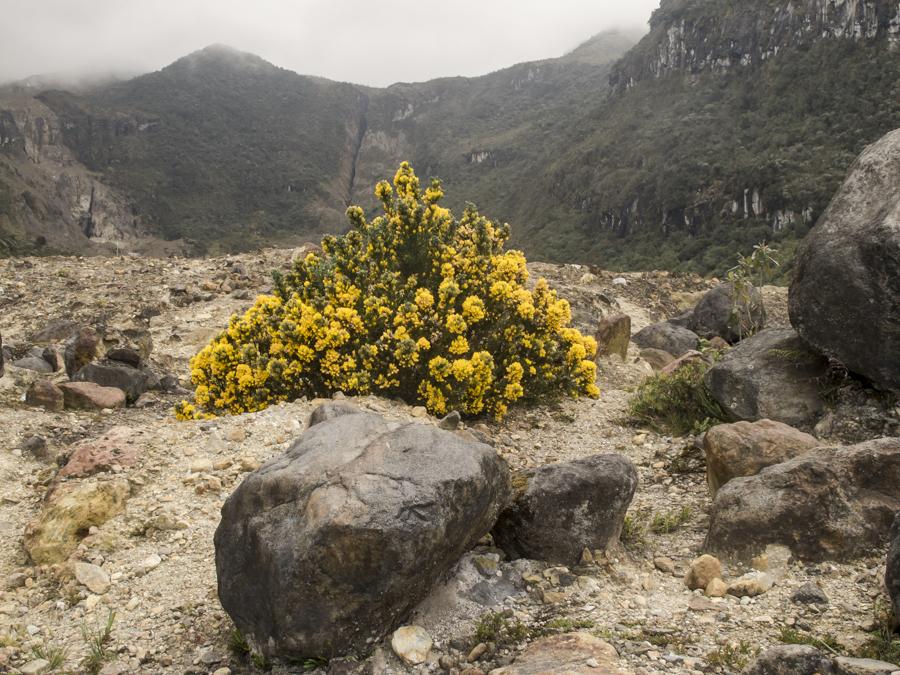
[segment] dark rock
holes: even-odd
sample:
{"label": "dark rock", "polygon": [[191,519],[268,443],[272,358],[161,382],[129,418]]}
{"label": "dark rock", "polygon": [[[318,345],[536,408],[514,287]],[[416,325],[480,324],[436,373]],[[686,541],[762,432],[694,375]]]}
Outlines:
{"label": "dark rock", "polygon": [[888,553],[885,578],[886,587],[892,603],[895,628],[900,628],[900,512],[898,512],[894,521],[891,534],[891,545]]}
{"label": "dark rock", "polygon": [[215,539],[219,596],[223,606],[250,643],[267,656],[295,657],[363,653],[404,620],[430,589],[492,526],[509,496],[509,469],[489,446],[473,443],[430,425],[391,423],[372,413],[345,414],[313,424],[287,452],[250,475],[225,502]]}
{"label": "dark rock", "polygon": [[851,169],[848,177],[816,225],[807,236],[796,258],[794,279],[789,292],[789,310],[791,323],[806,342],[884,389],[900,390],[900,283],[900,133],[898,129],[865,150]]}
{"label": "dark rock", "polygon": [[605,317],[599,321],[595,336],[598,346],[597,356],[609,356],[613,354],[619,355],[624,361],[627,357],[628,348],[631,337],[631,319],[628,315],[620,313]]}
{"label": "dark rock", "polygon": [[825,605],[829,604],[829,599],[819,585],[813,582],[807,582],[797,589],[791,596],[791,601],[798,604],[818,604]]}
{"label": "dark rock", "polygon": [[461,421],[461,416],[459,412],[454,410],[438,421],[438,427],[445,430],[453,431],[457,430]]}
{"label": "dark rock", "polygon": [[47,374],[54,372],[51,365],[41,357],[30,356],[14,361],[11,365],[15,367],[40,373]]}
{"label": "dark rock", "polygon": [[664,351],[677,357],[689,351],[699,349],[699,336],[687,329],[668,322],[660,322],[646,327],[632,336],[631,340],[641,348],[652,348]]}
{"label": "dark rock", "polygon": [[51,411],[61,411],[64,407],[64,396],[62,390],[55,384],[47,380],[36,380],[31,384],[26,393],[26,397],[25,401],[28,406],[41,407]]}
{"label": "dark rock", "polygon": [[824,407],[821,392],[824,387],[829,365],[823,357],[811,351],[792,329],[766,329],[743,341],[724,355],[706,374],[705,380],[713,397],[738,420],[753,421],[764,419],[776,420],[795,427],[811,429]]}
{"label": "dark rock", "polygon": [[39,435],[34,435],[26,438],[21,447],[23,452],[38,459],[45,460],[51,459],[51,453],[49,449],[48,444],[45,438]]}
{"label": "dark rock", "polygon": [[516,476],[513,482],[516,493],[512,504],[501,515],[493,534],[498,545],[511,555],[570,565],[578,562],[584,549],[606,549],[617,546],[625,515],[638,483],[637,472],[631,460],[618,454],[602,454],[575,461],[549,465]]}
{"label": "dark rock", "polygon": [[766,323],[766,314],[761,293],[754,287],[748,284],[736,294],[733,283],[722,283],[707,292],[695,307],[688,322],[687,327],[702,338],[711,339],[717,336],[729,343],[733,344],[763,329]]}
{"label": "dark rock", "polygon": [[744,671],[744,675],[829,675],[833,673],[830,659],[813,647],[802,645],[781,645],[769,649],[759,656],[756,660],[748,669]]}
{"label": "dark rock", "polygon": [[796,558],[815,561],[852,559],[887,543],[891,523],[900,506],[900,438],[885,438],[845,447],[820,448],[786,462],[765,468],[758,475],[732,479],[718,491],[710,512],[710,528],[703,549],[719,555],[748,558],[762,551],[769,543],[789,547]]}
{"label": "dark rock", "polygon": [[3,377],[5,373],[5,349],[2,343],[2,334],[0,334],[0,377]]}
{"label": "dark rock", "polygon": [[64,341],[75,333],[79,329],[79,324],[75,321],[68,319],[58,319],[52,321],[32,335],[31,341],[37,344],[44,344]]}
{"label": "dark rock", "polygon": [[324,403],[316,408],[311,414],[307,426],[309,428],[326,421],[346,415],[357,414],[362,412],[360,408],[354,404],[343,400],[337,400]]}
{"label": "dark rock", "polygon": [[65,366],[64,356],[60,348],[54,345],[52,345],[45,348],[42,352],[41,356],[51,367],[53,372],[56,372],[64,370]]}
{"label": "dark rock", "polygon": [[117,347],[107,351],[106,356],[107,360],[123,363],[131,366],[134,368],[140,368],[142,361],[141,354],[135,349],[128,347]]}
{"label": "dark rock", "polygon": [[88,364],[78,371],[71,379],[77,382],[92,382],[105,387],[115,387],[125,392],[128,402],[134,402],[146,391],[155,387],[158,383],[158,379],[148,370],[135,368],[124,363],[113,361],[98,362]]}
{"label": "dark rock", "polygon": [[65,344],[64,357],[67,375],[71,378],[82,368],[98,357],[101,344],[101,339],[99,334],[91,328],[82,328],[68,339]]}

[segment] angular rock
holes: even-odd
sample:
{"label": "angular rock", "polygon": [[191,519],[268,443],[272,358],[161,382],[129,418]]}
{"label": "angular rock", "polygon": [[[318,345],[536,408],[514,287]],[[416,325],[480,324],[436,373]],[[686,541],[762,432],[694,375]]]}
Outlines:
{"label": "angular rock", "polygon": [[819,585],[814,582],[810,581],[799,587],[791,596],[791,601],[798,604],[814,604],[829,605],[829,599]]}
{"label": "angular rock", "polygon": [[22,675],[41,675],[50,671],[51,663],[45,659],[39,658],[27,662],[18,669],[18,672]]}
{"label": "angular rock", "polygon": [[692,350],[685,353],[665,366],[661,370],[661,374],[666,375],[670,375],[691,364],[702,364],[711,365],[711,360],[699,351]]}
{"label": "angular rock", "polygon": [[828,371],[828,363],[823,357],[811,351],[792,329],[766,329],[743,341],[724,355],[706,374],[705,381],[713,397],[738,420],[752,421],[770,419],[801,428],[811,428],[824,408],[821,391]]}
{"label": "angular rock", "polygon": [[588,633],[576,632],[541,638],[531,643],[515,660],[511,665],[491,670],[489,675],[546,675],[552,673],[571,675],[626,675],[628,671],[617,667],[618,653],[612,645]]}
{"label": "angular rock", "polygon": [[59,473],[59,477],[84,477],[103,471],[109,471],[113,466],[128,467],[134,465],[138,458],[138,449],[132,442],[133,430],[127,427],[118,426],[112,428],[99,438],[86,440],[78,443],[72,447],[68,461]]}
{"label": "angular rock", "polygon": [[763,329],[766,323],[766,314],[762,296],[758,289],[748,284],[736,294],[733,283],[722,283],[707,292],[692,311],[687,327],[702,338],[711,339],[717,336],[729,343],[733,344]]}
{"label": "angular rock", "polygon": [[70,337],[79,328],[79,324],[75,321],[68,319],[57,319],[51,321],[42,328],[32,335],[31,341],[37,344],[43,344],[63,341]]}
{"label": "angular rock", "polygon": [[687,587],[692,590],[705,590],[714,579],[722,577],[722,571],[721,562],[715,557],[708,554],[704,554],[695,559],[691,562],[690,567],[685,576],[684,582]]}
{"label": "angular rock", "polygon": [[45,374],[53,373],[53,369],[50,364],[41,357],[33,356],[28,356],[12,362],[10,365],[19,368]]}
{"label": "angular rock", "polygon": [[848,177],[816,225],[806,237],[796,258],[794,278],[789,291],[789,310],[791,323],[806,342],[884,389],[900,390],[900,283],[900,134],[900,130],[890,133],[864,151],[851,168]]}
{"label": "angular rock", "polygon": [[306,431],[285,454],[267,463],[243,482],[225,502],[215,537],[216,565],[220,601],[244,635],[264,654],[292,657],[368,651],[372,642],[396,628],[443,574],[492,527],[509,494],[508,468],[489,446],[471,442],[430,425],[390,423],[375,414],[359,412],[319,422]]}
{"label": "angular rock", "polygon": [[126,393],[115,387],[104,387],[91,382],[67,382],[59,385],[64,395],[65,408],[75,410],[93,410],[112,409],[124,407],[126,402]]}
{"label": "angular rock", "polygon": [[816,438],[780,422],[765,419],[755,422],[740,422],[715,426],[704,435],[703,446],[706,457],[707,477],[710,493],[714,497],[719,488],[733,478],[754,475],[767,466],[780,463],[801,455],[821,445]]}
{"label": "angular rock", "polygon": [[56,490],[45,504],[39,516],[27,525],[24,540],[25,549],[36,564],[52,564],[62,562],[72,553],[91,526],[99,526],[123,511],[130,492],[129,483],[123,479],[103,482],[92,482],[63,485]]}
{"label": "angular rock", "polygon": [[653,369],[653,370],[660,371],[675,360],[674,356],[667,352],[659,349],[651,348],[646,348],[640,350],[640,357],[649,363]]}
{"label": "angular rock", "polygon": [[667,352],[675,357],[680,356],[686,352],[699,349],[699,337],[694,333],[686,328],[667,322],[660,322],[646,327],[632,336],[631,340],[640,347],[657,349]]}
{"label": "angular rock", "polygon": [[707,585],[704,591],[706,596],[711,597],[725,597],[728,593],[728,586],[721,578],[715,577]]}
{"label": "angular rock", "polygon": [[631,319],[628,315],[620,313],[601,318],[594,336],[598,345],[597,356],[609,356],[613,354],[619,355],[623,360],[627,358],[628,347],[631,339]]}
{"label": "angular rock", "polygon": [[614,454],[601,454],[570,462],[549,465],[517,475],[512,482],[516,493],[512,504],[502,513],[493,533],[498,546],[514,557],[523,557],[569,565],[579,562],[583,549],[604,550],[617,546],[625,515],[636,490],[638,478],[633,462],[625,456]]}
{"label": "angular rock", "polygon": [[891,598],[895,627],[900,627],[900,512],[898,512],[894,521],[891,534],[891,545],[888,553],[886,569],[885,581],[889,596]]}
{"label": "angular rock", "polygon": [[768,573],[760,572],[750,572],[735,580],[728,584],[726,590],[727,594],[739,597],[754,597],[765,593],[773,587],[774,583],[774,579]]}
{"label": "angular rock", "polygon": [[0,377],[3,377],[5,373],[5,352],[2,343],[2,334],[0,334]]}
{"label": "angular rock", "polygon": [[78,332],[69,337],[65,344],[64,357],[67,376],[71,378],[82,368],[100,355],[101,347],[101,336],[91,328],[81,328]]}
{"label": "angular rock", "polygon": [[45,460],[51,459],[52,455],[45,438],[38,435],[26,437],[22,445],[23,452],[38,459]]}
{"label": "angular rock", "polygon": [[864,658],[858,658],[842,656],[835,656],[832,660],[832,666],[834,675],[896,675],[900,670],[900,665],[879,660]]}
{"label": "angular rock", "polygon": [[129,347],[116,347],[107,351],[106,358],[110,361],[126,364],[134,368],[140,368],[142,361],[142,357],[138,351]]}
{"label": "angular rock", "polygon": [[47,380],[36,380],[31,384],[26,392],[26,397],[25,401],[27,405],[35,407],[41,407],[51,411],[61,411],[64,407],[64,395],[62,390],[55,384]]}
{"label": "angular rock", "polygon": [[788,461],[765,468],[758,475],[733,479],[719,490],[711,509],[709,530],[705,544],[706,549],[719,554],[748,559],[773,543],[788,547],[796,558],[813,561],[851,559],[886,543],[895,513],[900,510],[900,438],[885,438],[846,447],[820,448]]}
{"label": "angular rock", "polygon": [[391,646],[395,654],[407,665],[418,665],[424,663],[427,659],[433,643],[431,636],[422,628],[418,626],[403,626],[394,632],[391,639]]}
{"label": "angular rock", "polygon": [[308,421],[307,429],[321,423],[344,415],[357,414],[363,411],[357,405],[343,400],[337,400],[324,403],[313,410]]}
{"label": "angular rock", "polygon": [[135,368],[124,363],[109,360],[101,362],[90,363],[81,368],[71,379],[77,382],[91,382],[106,387],[114,387],[124,391],[128,402],[134,402],[146,391],[153,388],[157,382],[155,375],[148,370]]}
{"label": "angular rock", "polygon": [[744,671],[744,675],[827,675],[832,672],[830,659],[813,647],[802,645],[780,645],[769,649],[763,653]]}
{"label": "angular rock", "polygon": [[74,563],[73,567],[76,580],[87,588],[93,593],[101,595],[107,592],[110,586],[110,577],[102,568],[93,564],[79,561]]}
{"label": "angular rock", "polygon": [[42,353],[42,357],[51,367],[54,373],[64,370],[65,366],[64,357],[62,352],[57,346],[47,346]]}

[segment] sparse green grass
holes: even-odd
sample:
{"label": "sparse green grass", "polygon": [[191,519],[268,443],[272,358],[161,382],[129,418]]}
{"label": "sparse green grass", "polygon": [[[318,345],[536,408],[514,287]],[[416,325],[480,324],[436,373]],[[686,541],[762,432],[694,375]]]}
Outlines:
{"label": "sparse green grass", "polygon": [[498,647],[514,645],[528,639],[530,633],[528,627],[520,621],[512,616],[510,612],[488,612],[481,616],[476,624],[473,643],[488,642],[494,642]]}
{"label": "sparse green grass", "polygon": [[690,521],[694,514],[693,510],[688,505],[681,508],[666,512],[654,514],[650,523],[650,530],[657,534],[667,534],[673,532],[683,525]]}
{"label": "sparse green grass", "polygon": [[704,381],[704,376],[709,367],[705,363],[697,362],[687,364],[672,374],[658,374],[648,377],[639,387],[629,403],[629,413],[636,420],[658,431],[680,436],[699,433],[729,418],[724,408],[713,398]]}
{"label": "sparse green grass", "polygon": [[706,657],[706,661],[712,666],[719,666],[736,671],[740,671],[744,669],[753,657],[760,651],[746,640],[742,640],[736,643],[729,643],[710,652]]}
{"label": "sparse green grass", "polygon": [[783,627],[778,638],[783,644],[789,644],[808,645],[833,654],[844,654],[848,650],[832,635],[828,634],[820,636],[815,636],[811,634],[788,627]]}
{"label": "sparse green grass", "polygon": [[900,664],[900,633],[894,633],[892,629],[892,617],[890,608],[884,602],[877,602],[875,608],[875,621],[876,627],[874,631],[870,633],[870,638],[855,655],[859,657],[875,659],[894,664]]}
{"label": "sparse green grass", "polygon": [[638,510],[627,514],[624,519],[621,537],[622,542],[628,549],[638,550],[646,547],[646,537],[648,529],[646,512]]}
{"label": "sparse green grass", "polygon": [[542,626],[532,631],[532,637],[547,635],[573,632],[593,629],[596,624],[593,620],[587,619],[573,619],[565,617],[557,617],[548,621]]}
{"label": "sparse green grass", "polygon": [[244,657],[248,655],[251,651],[251,649],[248,642],[242,633],[238,628],[234,628],[229,635],[228,644],[229,649],[235,656]]}
{"label": "sparse green grass", "polygon": [[51,672],[61,670],[65,663],[67,656],[67,649],[60,647],[47,644],[34,647],[32,651],[34,658],[46,660],[49,664],[48,671]]}
{"label": "sparse green grass", "polygon": [[82,625],[82,633],[84,640],[88,643],[89,652],[83,664],[85,671],[94,675],[102,669],[104,663],[110,659],[111,655],[108,649],[108,645],[111,639],[112,628],[116,617],[116,611],[109,610],[105,624],[99,628],[92,630]]}

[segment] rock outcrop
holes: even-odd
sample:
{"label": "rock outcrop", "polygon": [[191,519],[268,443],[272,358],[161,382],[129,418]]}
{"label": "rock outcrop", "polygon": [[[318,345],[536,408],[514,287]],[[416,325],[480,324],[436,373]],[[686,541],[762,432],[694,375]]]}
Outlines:
{"label": "rock outcrop", "polygon": [[900,391],[900,234],[900,133],[898,129],[865,150],[850,170],[849,176],[815,227],[807,236],[797,257],[796,270],[789,297],[790,322],[807,343],[839,361],[851,371],[864,376],[880,387]]}
{"label": "rock outcrop", "polygon": [[643,349],[651,348],[666,352],[676,358],[689,351],[699,349],[699,338],[695,333],[688,329],[669,322],[660,322],[646,327],[631,337],[632,341]]}
{"label": "rock outcrop", "polygon": [[710,526],[704,549],[720,555],[745,559],[757,554],[771,544],[787,546],[797,558],[814,561],[851,559],[887,542],[894,515],[900,508],[900,438],[886,438],[846,447],[821,448],[786,462],[765,468],[758,475],[733,479],[718,491],[710,513]]}
{"label": "rock outcrop", "polygon": [[491,675],[543,675],[549,673],[558,673],[568,675],[626,675],[627,671],[617,667],[618,653],[612,645],[589,633],[576,632],[540,638],[529,645],[522,654],[516,657],[514,663],[491,671]]}
{"label": "rock outcrop", "polygon": [[824,653],[813,647],[805,645],[781,645],[769,649],[762,654],[744,671],[744,675],[893,675],[900,667],[894,664],[872,659],[841,656]]}
{"label": "rock outcrop", "polygon": [[703,447],[706,456],[707,480],[713,497],[721,486],[736,477],[755,475],[765,467],[778,464],[803,454],[821,445],[816,438],[779,422],[765,419],[753,423],[740,422],[715,426],[704,435]]}
{"label": "rock outcrop", "polygon": [[102,362],[90,363],[81,368],[71,379],[76,382],[92,382],[103,387],[114,387],[123,391],[129,404],[135,402],[144,392],[155,387],[158,383],[158,379],[150,370],[137,368],[120,361],[107,360]]}
{"label": "rock outcrop", "polygon": [[729,343],[733,344],[764,328],[766,324],[766,313],[761,292],[750,284],[736,292],[733,283],[723,283],[713,288],[702,297],[691,313],[687,323],[688,328],[702,338],[711,339],[717,336]]}
{"label": "rock outcrop", "polygon": [[895,627],[900,627],[900,512],[898,512],[895,518],[891,534],[891,545],[888,554],[886,569],[885,581],[892,604]]}
{"label": "rock outcrop", "polygon": [[713,397],[738,420],[751,421],[770,419],[801,428],[812,428],[824,407],[821,393],[827,372],[827,361],[808,347],[792,329],[771,328],[766,329],[743,341],[724,355],[706,374],[705,381]]}
{"label": "rock outcrop", "polygon": [[502,513],[494,531],[494,537],[499,546],[515,557],[524,557],[570,565],[578,562],[584,549],[606,550],[618,543],[626,513],[637,487],[638,477],[633,462],[625,456],[614,454],[602,454],[575,461],[548,465],[531,472],[518,475],[513,482],[517,493],[510,507]]}
{"label": "rock outcrop", "polygon": [[323,421],[308,429],[284,455],[271,461],[249,476],[226,501],[215,537],[216,561],[220,602],[242,632],[263,654],[290,657],[363,653],[398,625],[460,556],[490,530],[509,497],[509,469],[491,448],[429,425],[389,423],[376,414],[361,412]]}

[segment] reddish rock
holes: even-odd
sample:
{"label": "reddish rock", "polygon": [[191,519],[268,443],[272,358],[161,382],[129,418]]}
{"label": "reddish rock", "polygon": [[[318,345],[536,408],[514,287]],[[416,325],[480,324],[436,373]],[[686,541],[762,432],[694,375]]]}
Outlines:
{"label": "reddish rock", "polygon": [[31,384],[26,393],[25,401],[27,405],[35,407],[41,407],[51,411],[61,411],[64,407],[64,398],[63,391],[53,383],[47,380],[36,380]]}
{"label": "reddish rock", "polygon": [[89,382],[67,382],[58,386],[63,392],[65,404],[65,408],[79,410],[98,410],[110,408],[120,408],[125,406],[125,394],[122,390],[112,387],[105,387]]}
{"label": "reddish rock", "polygon": [[132,429],[122,426],[111,428],[100,438],[83,441],[73,446],[68,462],[59,473],[59,477],[81,477],[104,471],[108,471],[114,466],[129,467],[136,463],[138,456],[138,449],[131,441],[133,434]]}

